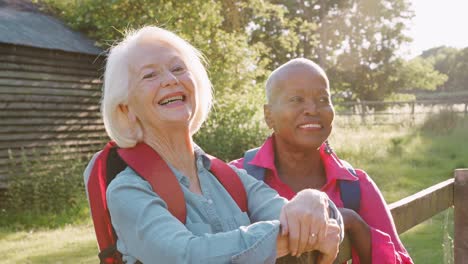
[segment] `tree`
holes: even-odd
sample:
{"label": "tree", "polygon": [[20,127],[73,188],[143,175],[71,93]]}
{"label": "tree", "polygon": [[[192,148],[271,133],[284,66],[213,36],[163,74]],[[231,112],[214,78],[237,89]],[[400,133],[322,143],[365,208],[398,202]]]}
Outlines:
{"label": "tree", "polygon": [[444,92],[451,91],[468,91],[468,47],[461,50],[452,47],[440,46],[425,51],[419,56],[423,59],[433,64],[435,69],[448,76],[447,81],[438,86],[438,91]]}
{"label": "tree", "polygon": [[262,55],[273,58],[266,68],[273,69],[293,57],[306,57],[319,63],[328,72],[335,94],[345,94],[348,100],[354,100],[358,98],[364,100],[381,100],[401,88],[390,83],[399,83],[406,87],[412,84],[403,84],[403,79],[396,82],[395,77],[404,75],[397,73],[401,68],[401,61],[398,61],[397,51],[402,44],[411,40],[404,33],[407,23],[413,16],[409,0],[318,0],[271,0],[277,9],[275,18],[267,19],[263,14],[258,17],[253,16],[252,20],[256,26],[252,32],[251,43],[263,42],[270,49],[270,53]]}

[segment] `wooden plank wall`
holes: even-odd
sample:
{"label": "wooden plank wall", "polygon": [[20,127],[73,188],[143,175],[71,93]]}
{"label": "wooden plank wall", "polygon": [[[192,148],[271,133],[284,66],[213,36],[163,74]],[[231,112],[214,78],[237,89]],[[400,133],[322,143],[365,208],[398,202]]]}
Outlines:
{"label": "wooden plank wall", "polygon": [[52,149],[56,149],[60,146],[67,148],[66,154],[76,153],[89,155],[99,149],[106,140],[106,134],[100,117],[99,104],[101,94],[103,66],[104,58],[97,56],[49,50],[4,44],[0,44],[0,188],[5,188],[5,181],[9,174],[15,174],[11,167],[11,154],[15,158],[22,156],[40,158],[46,161]]}

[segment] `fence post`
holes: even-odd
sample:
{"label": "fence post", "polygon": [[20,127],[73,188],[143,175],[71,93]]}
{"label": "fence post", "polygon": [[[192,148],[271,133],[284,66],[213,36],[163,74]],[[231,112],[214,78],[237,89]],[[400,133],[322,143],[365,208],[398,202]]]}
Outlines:
{"label": "fence post", "polygon": [[455,169],[454,194],[454,259],[455,259],[454,263],[457,264],[468,263],[468,208],[467,204],[468,200],[468,169]]}
{"label": "fence post", "polygon": [[416,120],[415,117],[415,103],[414,100],[411,104],[411,121],[413,126],[416,122],[414,121]]}
{"label": "fence post", "polygon": [[364,101],[362,101],[360,102],[361,108],[361,122],[364,126],[366,123],[366,105]]}

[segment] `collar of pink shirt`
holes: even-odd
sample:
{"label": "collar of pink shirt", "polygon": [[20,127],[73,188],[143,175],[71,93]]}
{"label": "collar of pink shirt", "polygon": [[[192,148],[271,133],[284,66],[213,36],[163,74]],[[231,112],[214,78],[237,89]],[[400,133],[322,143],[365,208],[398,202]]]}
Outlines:
{"label": "collar of pink shirt", "polygon": [[[270,186],[276,189],[283,196],[290,199],[296,194],[287,185],[282,182],[278,175],[274,161],[274,134],[268,138],[260,148],[254,158],[248,163],[250,164],[267,169],[265,180]],[[326,144],[322,144],[320,148],[320,155],[325,168],[327,178],[326,183],[321,189],[323,191],[327,191],[330,187],[335,185],[337,180],[346,180],[355,181],[359,179],[348,170],[333,151],[330,155],[325,151],[326,147]]]}

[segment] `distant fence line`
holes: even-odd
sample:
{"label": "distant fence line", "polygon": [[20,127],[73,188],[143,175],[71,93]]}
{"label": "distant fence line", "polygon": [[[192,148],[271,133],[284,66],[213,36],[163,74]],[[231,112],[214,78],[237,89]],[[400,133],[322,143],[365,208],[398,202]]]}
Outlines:
{"label": "distant fence line", "polygon": [[346,119],[343,121],[345,124],[347,119],[351,119],[354,123],[357,119],[362,124],[387,125],[400,124],[408,122],[411,124],[418,123],[426,118],[428,114],[440,113],[442,111],[449,111],[458,114],[468,115],[468,97],[461,97],[463,98],[451,99],[404,101],[385,102],[381,101],[369,101],[347,102],[342,102],[335,104],[337,114],[342,119]]}

